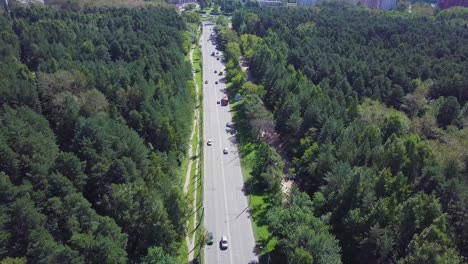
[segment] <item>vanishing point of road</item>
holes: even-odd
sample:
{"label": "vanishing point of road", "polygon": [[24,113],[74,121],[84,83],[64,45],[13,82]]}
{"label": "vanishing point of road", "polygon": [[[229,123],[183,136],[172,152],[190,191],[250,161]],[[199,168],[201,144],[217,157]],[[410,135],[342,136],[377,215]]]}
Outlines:
{"label": "vanishing point of road", "polygon": [[[235,136],[225,124],[232,122],[232,118],[229,106],[222,106],[216,102],[222,99],[226,88],[226,75],[221,52],[216,50],[214,26],[210,23],[204,22],[202,28],[202,40],[203,74],[204,148],[204,224],[208,232],[213,232],[214,242],[211,246],[205,245],[204,255],[206,264],[221,264],[225,263],[236,264],[245,264],[258,259],[255,253],[255,244],[250,217],[248,210],[248,200],[243,191],[244,180],[242,174],[238,150],[235,142]],[[220,242],[221,236],[226,236],[229,244],[226,250],[220,250]],[[210,139],[214,142],[210,147],[205,143]],[[223,148],[228,148],[228,154],[223,154]],[[223,76],[217,75],[221,69]],[[214,51],[215,55],[211,56]],[[218,73],[214,73],[215,69]]]}

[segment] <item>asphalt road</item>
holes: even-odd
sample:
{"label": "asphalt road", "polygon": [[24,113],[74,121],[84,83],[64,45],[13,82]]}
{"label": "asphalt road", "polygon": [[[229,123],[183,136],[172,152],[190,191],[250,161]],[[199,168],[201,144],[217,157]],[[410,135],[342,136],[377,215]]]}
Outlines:
{"label": "asphalt road", "polygon": [[[216,47],[214,43],[215,35],[213,25],[207,25],[204,21],[203,26],[202,49],[203,59],[204,131],[204,190],[205,226],[208,232],[212,232],[214,236],[214,244],[210,246],[205,246],[205,264],[214,264],[228,263],[237,264],[245,264],[258,259],[254,252],[255,244],[248,208],[248,200],[243,191],[244,184],[238,152],[235,142],[235,136],[226,125],[232,118],[229,106],[222,106],[216,102],[223,97],[226,88],[224,66],[222,62],[222,53],[216,54]],[[227,236],[229,246],[227,250],[220,250],[220,240],[223,235]],[[214,142],[210,147],[206,143],[210,138]],[[229,154],[223,154],[224,147],[229,149]],[[218,76],[220,70],[224,72],[222,76]],[[212,52],[215,52],[215,56],[211,56]],[[204,84],[206,79],[208,83]],[[218,73],[214,73],[216,69]]]}

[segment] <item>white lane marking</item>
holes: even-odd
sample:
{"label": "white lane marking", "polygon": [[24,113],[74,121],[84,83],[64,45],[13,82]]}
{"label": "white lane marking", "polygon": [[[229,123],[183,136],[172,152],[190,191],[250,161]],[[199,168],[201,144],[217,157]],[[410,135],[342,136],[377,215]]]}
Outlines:
{"label": "white lane marking", "polygon": [[[222,172],[223,191],[225,208],[225,216],[226,220],[225,221],[227,225],[227,233],[228,239],[231,239],[230,227],[229,218],[228,220],[229,212],[227,202],[226,189],[225,180],[224,167],[224,163],[223,158],[221,158]],[[219,107],[217,107],[216,109],[218,128],[218,134],[220,153],[222,153],[221,136],[220,130],[221,126],[220,127],[219,112]],[[230,251],[229,252],[230,259],[230,263],[233,263],[232,253],[232,249],[226,249]],[[210,60],[210,65],[212,66],[212,70],[214,67],[213,63],[214,57]],[[212,44],[214,48],[214,46],[212,43],[211,46]]]}
{"label": "white lane marking", "polygon": [[[211,172],[211,176],[210,181],[212,185],[213,193],[210,192],[211,196],[212,196],[211,201],[213,208],[208,207],[207,211],[211,213],[208,215],[207,213],[205,221],[210,230],[216,235],[215,240],[217,236],[217,216],[216,211],[218,200],[216,197],[216,178],[212,175],[215,175],[215,170],[216,166],[213,162],[209,162],[209,160],[214,160],[215,155],[211,150],[210,153],[206,152],[206,157],[205,162],[207,166],[205,167],[206,169],[210,168]],[[209,104],[205,104],[204,110],[206,115],[205,118],[204,126],[206,126],[206,131],[209,131],[212,120],[211,116],[213,111],[211,111]],[[203,51],[202,55],[203,61],[205,61],[206,55],[209,54],[209,47],[206,40],[206,32],[204,32],[203,41]],[[204,80],[208,80],[208,65],[203,62],[203,73]],[[216,258],[216,263],[219,263],[219,255],[216,247],[210,247],[211,251],[216,252],[208,255],[214,255]],[[206,84],[203,82],[204,89],[203,93],[207,95],[206,98],[204,95],[204,103],[208,102],[209,94],[206,94],[205,90],[208,89],[211,84]],[[204,175],[208,178],[210,174],[206,173]],[[205,195],[206,199],[209,196]],[[216,144],[216,142],[213,143]]]}

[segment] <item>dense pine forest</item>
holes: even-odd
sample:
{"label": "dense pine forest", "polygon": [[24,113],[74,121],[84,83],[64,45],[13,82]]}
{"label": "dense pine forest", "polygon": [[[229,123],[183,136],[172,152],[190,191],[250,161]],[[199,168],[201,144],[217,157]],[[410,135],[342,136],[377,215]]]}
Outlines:
{"label": "dense pine forest", "polygon": [[180,166],[185,156],[193,106],[193,86],[190,82],[191,68],[185,57],[187,52],[187,36],[185,23],[173,8],[160,7],[144,8],[96,8],[73,11],[43,7],[14,7],[9,16],[0,14],[0,258],[7,263],[143,263],[178,263],[177,256],[181,241],[185,234],[186,202],[180,187]]}
{"label": "dense pine forest", "polygon": [[[276,243],[272,251],[263,253],[265,262],[288,263],[461,263],[468,259],[468,44],[467,11],[462,9],[446,10],[430,17],[398,12],[385,13],[347,5],[329,4],[307,9],[267,9],[251,7],[235,12],[232,19],[233,30],[218,26],[220,44],[225,48],[230,93],[243,95],[238,111],[258,142],[256,162],[252,172],[256,184],[273,199],[263,218],[255,221],[266,225]],[[270,194],[280,192],[280,180],[292,176],[297,186],[283,202]],[[250,65],[250,79],[239,67],[241,54]],[[272,147],[268,138],[275,130],[280,134],[282,143]]]}

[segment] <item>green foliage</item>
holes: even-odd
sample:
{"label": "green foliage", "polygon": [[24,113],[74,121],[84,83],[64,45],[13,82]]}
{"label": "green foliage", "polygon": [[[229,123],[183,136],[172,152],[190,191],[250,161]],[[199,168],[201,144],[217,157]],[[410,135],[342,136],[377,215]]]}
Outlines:
{"label": "green foliage", "polygon": [[187,210],[186,201],[181,193],[178,169],[183,158],[190,129],[190,113],[193,108],[192,92],[187,80],[191,79],[190,65],[185,61],[184,48],[185,21],[173,8],[157,7],[137,9],[117,8],[86,9],[84,2],[56,3],[64,9],[16,6],[12,9],[10,18],[0,16],[0,106],[0,258],[4,263],[136,263],[144,261],[155,263],[174,263],[177,248],[184,235]]}
{"label": "green foliage", "polygon": [[314,263],[312,255],[310,255],[307,251],[302,248],[296,248],[289,259],[288,258],[288,263],[294,264],[292,263],[298,264],[302,263],[307,264],[312,264]]}
{"label": "green foliage", "polygon": [[193,23],[199,25],[201,21],[200,18],[200,17],[197,13],[193,12],[185,12],[183,15],[184,19],[189,23]]}
{"label": "green foliage", "polygon": [[259,140],[263,139],[267,134],[271,135],[274,131],[274,120],[272,114],[266,109],[261,100],[257,95],[248,95],[242,100],[242,104],[240,106],[240,111],[242,116],[247,122],[251,131],[255,137]]}
{"label": "green foliage", "polygon": [[20,43],[16,34],[11,30],[12,26],[12,22],[7,20],[6,16],[1,15],[0,18],[0,76],[2,76],[2,80],[0,83],[0,105],[7,103],[13,105],[26,105],[36,110],[40,110],[40,105],[37,91],[34,86],[34,76],[28,68],[22,65],[19,59],[20,49]]}
{"label": "green foliage", "polygon": [[263,44],[263,40],[255,35],[248,34],[244,34],[240,36],[241,45],[242,53],[245,59],[247,60],[251,60],[254,54],[254,49],[255,49],[257,45],[259,45]]}
{"label": "green foliage", "polygon": [[447,126],[452,124],[458,116],[460,111],[460,105],[455,97],[451,96],[448,96],[444,101],[441,107],[437,116],[437,121],[440,127],[446,128]]}
{"label": "green foliage", "polygon": [[[131,256],[143,256],[151,245],[156,245],[164,247],[166,252],[175,252],[175,241],[179,241],[182,237],[183,233],[177,233],[171,220],[159,195],[146,186],[135,184],[127,184],[123,185],[113,186],[113,191],[110,200],[113,210],[112,214],[119,225],[124,227],[123,231],[130,234],[135,233],[141,234],[137,237],[131,237],[127,246]],[[174,199],[172,202],[177,204],[173,207],[183,206],[180,202]]]}
{"label": "green foliage", "polygon": [[267,221],[271,230],[274,235],[279,237],[280,241],[277,250],[285,253],[289,263],[341,263],[340,250],[336,239],[331,235],[327,226],[318,218],[313,216],[312,207],[312,203],[306,194],[293,190],[289,197],[285,207],[277,206],[267,212]]}
{"label": "green foliage", "polygon": [[33,184],[45,187],[47,174],[52,167],[58,153],[58,147],[55,143],[55,137],[45,118],[26,107],[21,107],[16,110],[4,105],[0,112],[0,123],[2,128],[0,132],[0,140],[1,148],[0,157],[1,161],[0,170],[8,174],[15,184],[20,184],[24,181],[31,181]]}
{"label": "green foliage", "polygon": [[[313,221],[303,226],[299,220],[320,217],[324,224],[337,239],[342,253],[336,255],[346,263],[458,263],[468,256],[466,226],[468,217],[467,204],[466,157],[466,89],[468,69],[462,59],[467,56],[464,42],[467,32],[462,22],[463,14],[445,14],[435,19],[407,14],[377,13],[360,8],[336,4],[326,4],[309,9],[266,9],[250,7],[237,11],[232,18],[233,29],[241,36],[240,41],[233,38],[224,45],[239,43],[241,52],[247,59],[253,80],[236,87],[236,61],[227,64],[228,74],[236,93],[240,91],[244,96],[240,105],[242,118],[249,121],[251,133],[256,131],[250,120],[257,120],[272,114],[273,127],[281,136],[281,143],[291,161],[289,170],[295,177],[298,188],[313,198],[306,215],[293,216],[281,222],[291,204],[268,211],[268,228],[280,241],[275,255],[279,262],[324,262],[312,250],[317,228]],[[255,153],[261,157],[253,174],[259,180],[270,180],[262,176],[270,152],[265,145]],[[269,171],[269,177],[276,174]]]}
{"label": "green foliage", "polygon": [[0,261],[1,264],[26,264],[26,259],[24,258],[5,258]]}
{"label": "green foliage", "polygon": [[142,8],[146,7],[159,6],[163,5],[164,1],[156,0],[50,0],[47,4],[54,7],[58,7],[67,10],[73,10],[78,11],[83,9],[96,8],[111,7],[115,8],[118,7],[123,8],[121,7],[130,8]]}
{"label": "green foliage", "polygon": [[250,95],[254,95],[260,97],[258,98],[262,98],[265,96],[266,92],[263,87],[264,86],[258,85],[256,85],[250,82],[245,82],[242,86],[240,93],[245,96]]}
{"label": "green foliage", "polygon": [[443,22],[447,24],[464,25],[468,24],[467,23],[468,15],[468,10],[467,12],[466,8],[460,7],[454,7],[452,8],[443,10],[437,13],[436,18],[436,20]]}
{"label": "green foliage", "polygon": [[[310,10],[302,9],[253,9],[237,11],[232,18],[233,28],[241,34],[254,34],[264,38],[273,30],[288,46],[288,50],[284,53],[287,57],[287,63],[300,70],[316,84],[326,80],[332,83],[332,86],[338,86],[343,79],[350,85],[360,98],[368,97],[379,99],[388,105],[400,108],[402,96],[414,90],[411,80],[419,78],[423,80],[432,79],[435,83],[431,90],[431,98],[442,96],[455,96],[462,105],[468,100],[465,96],[468,69],[461,59],[465,57],[467,52],[464,48],[464,37],[467,33],[463,25],[439,23],[421,16],[414,17],[404,16],[404,18],[394,17],[391,13],[376,15],[363,9],[333,4]],[[442,65],[453,65],[450,69]],[[255,74],[256,79],[263,74]],[[458,36],[451,36],[456,31]],[[270,47],[276,46],[267,42]]]}
{"label": "green foliage", "polygon": [[177,263],[176,259],[166,254],[163,249],[162,249],[158,247],[153,247],[148,250],[148,255],[144,258],[142,263],[145,264],[175,264]]}
{"label": "green foliage", "polygon": [[273,194],[279,192],[281,187],[280,184],[283,177],[282,172],[284,165],[280,157],[273,148],[262,142],[259,146],[256,152],[257,153],[254,168],[253,166],[252,176],[254,176],[256,180],[257,188],[264,189],[268,193]]}
{"label": "green foliage", "polygon": [[242,2],[239,0],[226,1],[218,0],[214,0],[213,2],[214,4],[219,6],[224,13],[232,13],[236,10],[241,8],[242,6]]}

